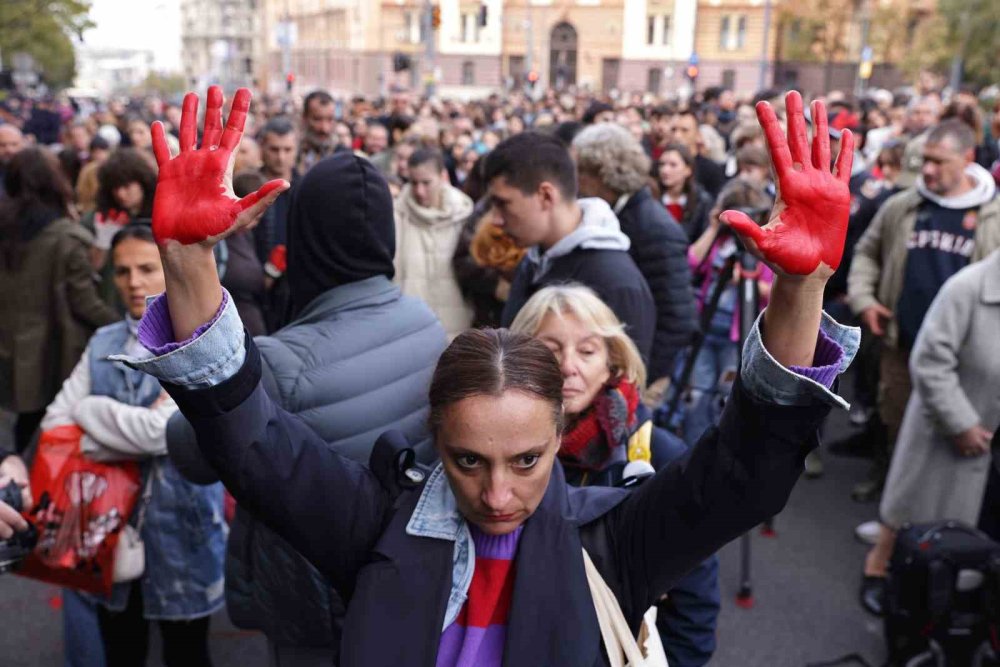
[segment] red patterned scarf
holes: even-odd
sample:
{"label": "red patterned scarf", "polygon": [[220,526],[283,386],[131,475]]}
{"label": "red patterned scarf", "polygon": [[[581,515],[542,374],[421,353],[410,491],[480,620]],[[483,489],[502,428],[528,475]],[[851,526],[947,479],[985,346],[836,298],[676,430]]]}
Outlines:
{"label": "red patterned scarf", "polygon": [[636,423],[636,411],[639,401],[639,392],[634,384],[626,381],[619,381],[603,388],[597,395],[592,404],[563,435],[559,457],[566,465],[598,472],[604,468],[614,448],[625,444]]}

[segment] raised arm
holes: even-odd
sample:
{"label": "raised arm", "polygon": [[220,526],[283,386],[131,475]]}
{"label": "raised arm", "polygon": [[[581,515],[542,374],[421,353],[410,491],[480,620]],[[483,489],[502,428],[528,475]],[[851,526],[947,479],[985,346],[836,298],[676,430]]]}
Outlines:
{"label": "raised arm", "polygon": [[235,196],[232,185],[234,153],[241,140],[251,98],[251,92],[243,87],[236,92],[226,127],[222,125],[223,94],[219,86],[211,86],[209,90],[201,147],[196,149],[198,100],[197,94],[189,93],[184,97],[180,130],[180,154],[171,158],[162,123],[157,122],[152,125],[153,150],[159,167],[159,173],[153,211],[153,231],[159,245],[164,269],[170,316],[176,341],[184,341],[218,312],[223,297],[212,249],[218,241],[253,224],[289,185],[285,180],[272,180],[257,191],[240,199]]}
{"label": "raised arm", "polygon": [[778,183],[778,194],[768,224],[761,228],[740,211],[725,211],[722,217],[741,238],[746,246],[771,267],[775,274],[769,305],[764,314],[763,342],[766,349],[782,366],[812,366],[821,317],[824,286],[841,262],[848,223],[850,206],[849,181],[853,156],[853,136],[848,129],[842,133],[840,153],[832,169],[826,111],[822,102],[814,102],[812,109],[815,130],[811,148],[804,118],[802,97],[792,90],[786,97],[788,131],[786,140],[771,105],[763,101],[757,105],[758,119],[764,131]]}
{"label": "raised arm", "polygon": [[670,584],[730,540],[781,510],[802,470],[805,454],[818,444],[817,429],[832,405],[847,405],[829,390],[836,376],[846,368],[858,344],[858,332],[838,325],[822,314],[823,288],[840,262],[848,219],[849,197],[847,185],[853,148],[850,134],[845,132],[835,172],[831,171],[828,132],[822,103],[813,106],[816,131],[810,152],[799,93],[790,92],[785,101],[789,113],[787,142],[772,111],[766,103],[757,107],[777,173],[780,193],[768,224],[761,229],[744,214],[729,210],[723,215],[748,248],[762,258],[775,273],[770,303],[745,344],[740,375],[718,425],[710,429],[684,459],[658,472],[615,510],[615,520],[608,523],[622,570],[633,573],[630,590],[624,592],[634,610],[644,610],[669,588]]}

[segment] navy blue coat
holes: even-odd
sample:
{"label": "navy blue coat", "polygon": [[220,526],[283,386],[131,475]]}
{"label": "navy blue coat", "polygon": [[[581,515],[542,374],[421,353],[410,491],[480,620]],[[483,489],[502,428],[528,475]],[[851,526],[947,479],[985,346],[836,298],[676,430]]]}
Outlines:
{"label": "navy blue coat", "polygon": [[[638,628],[643,612],[680,578],[724,544],[782,509],[802,469],[806,453],[817,444],[816,431],[830,406],[780,406],[755,400],[737,381],[721,419],[684,458],[663,469],[634,491],[610,488],[570,488],[556,465],[543,500],[525,525],[520,541],[503,664],[507,666],[587,667],[607,664],[580,551],[584,545],[617,597],[632,628]],[[405,664],[426,667],[435,665],[452,578],[453,542],[409,535],[404,529],[419,499],[421,487],[402,489],[328,447],[302,420],[281,410],[261,386],[260,354],[247,336],[247,360],[235,376],[215,387],[197,390],[165,385],[197,432],[200,447],[238,502],[285,538],[323,573],[348,602],[341,652],[341,667]]]}

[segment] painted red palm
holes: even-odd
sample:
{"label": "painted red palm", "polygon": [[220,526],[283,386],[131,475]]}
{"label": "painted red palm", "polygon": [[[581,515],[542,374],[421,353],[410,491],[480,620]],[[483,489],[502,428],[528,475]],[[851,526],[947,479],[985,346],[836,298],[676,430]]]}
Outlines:
{"label": "painted red palm", "polygon": [[792,91],[785,96],[788,125],[787,142],[771,106],[763,101],[756,106],[758,118],[765,134],[778,182],[778,197],[767,225],[761,228],[746,215],[738,211],[723,212],[724,220],[777,272],[794,275],[810,275],[817,271],[827,278],[839,265],[842,257],[848,222],[850,203],[848,185],[853,157],[853,137],[848,129],[843,132],[835,172],[831,171],[830,144],[825,107],[821,102],[814,102],[811,115],[815,122],[811,151],[803,111],[803,102],[798,92]]}
{"label": "painted red palm", "polygon": [[161,122],[152,125],[153,150],[159,166],[159,173],[153,209],[153,233],[160,244],[175,240],[183,244],[215,241],[227,235],[241,213],[285,183],[280,180],[270,181],[255,192],[240,199],[234,195],[231,182],[232,156],[241,139],[251,99],[251,92],[243,87],[236,92],[227,124],[223,130],[222,119],[223,94],[219,86],[211,86],[208,91],[206,114],[201,148],[196,149],[198,99],[196,94],[188,92],[183,102],[179,141],[181,154],[171,158]]}

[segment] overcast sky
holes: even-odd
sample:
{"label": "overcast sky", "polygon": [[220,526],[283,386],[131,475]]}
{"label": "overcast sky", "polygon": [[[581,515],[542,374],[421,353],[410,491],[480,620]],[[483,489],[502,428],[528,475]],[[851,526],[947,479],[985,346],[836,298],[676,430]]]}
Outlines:
{"label": "overcast sky", "polygon": [[91,0],[90,18],[97,26],[84,34],[84,44],[96,47],[120,47],[153,50],[155,69],[163,71],[180,70],[180,0]]}

